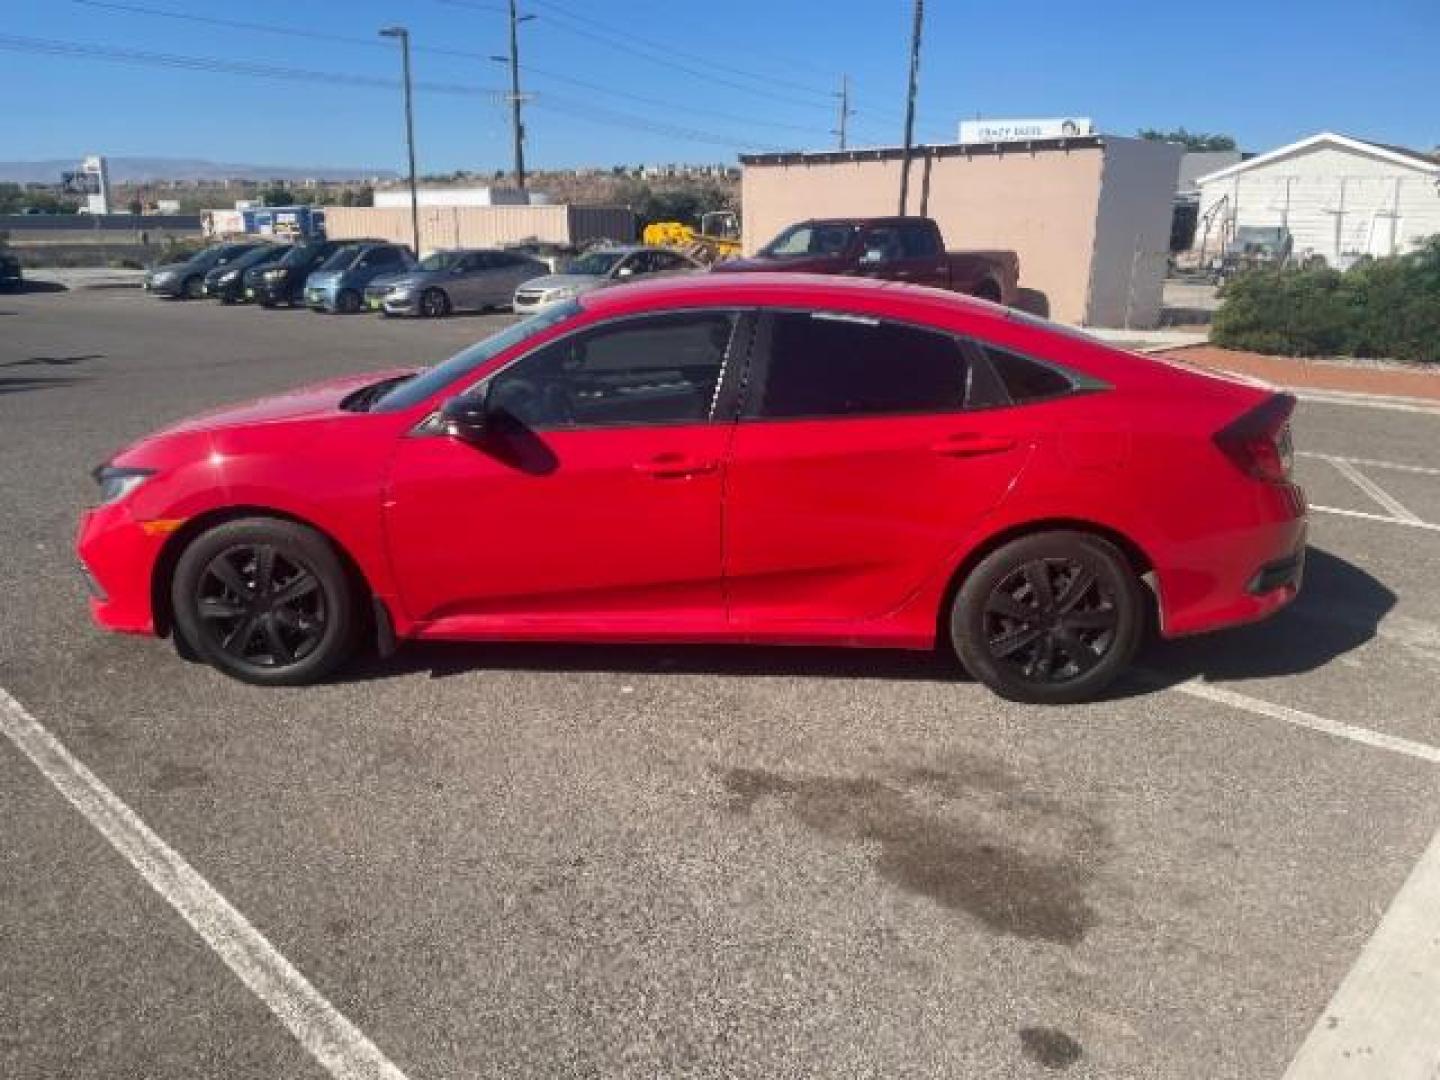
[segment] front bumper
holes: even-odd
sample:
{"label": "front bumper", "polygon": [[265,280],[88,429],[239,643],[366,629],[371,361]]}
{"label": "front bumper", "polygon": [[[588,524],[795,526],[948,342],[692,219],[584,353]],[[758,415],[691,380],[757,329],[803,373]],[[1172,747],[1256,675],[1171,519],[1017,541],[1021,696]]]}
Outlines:
{"label": "front bumper", "polygon": [[306,287],[304,294],[305,305],[313,310],[333,312],[336,308],[335,301],[336,290],[328,288],[314,288]]}
{"label": "front bumper", "polygon": [[[399,295],[393,294],[388,291],[379,296],[376,303],[369,305],[389,315],[399,316],[419,314],[419,293],[410,293]],[[367,293],[367,303],[371,299]]]}
{"label": "front bumper", "polygon": [[175,279],[164,282],[146,281],[145,286],[146,290],[157,295],[174,297],[181,296],[183,289],[183,280]]}
{"label": "front bumper", "polygon": [[90,592],[89,605],[93,620],[102,628],[122,633],[155,634],[155,624],[151,588],[155,568],[168,534],[146,529],[133,518],[124,500],[117,504],[89,509],[82,517],[77,533],[75,548]]}
{"label": "front bumper", "polygon": [[247,295],[253,293],[252,299],[261,304],[273,304],[293,302],[296,297],[289,283],[284,279],[273,281],[261,279],[256,281],[246,283],[246,289]]}

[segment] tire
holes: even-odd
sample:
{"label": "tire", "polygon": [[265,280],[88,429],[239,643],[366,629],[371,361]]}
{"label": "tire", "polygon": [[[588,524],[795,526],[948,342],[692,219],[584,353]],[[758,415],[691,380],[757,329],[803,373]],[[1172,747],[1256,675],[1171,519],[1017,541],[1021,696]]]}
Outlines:
{"label": "tire", "polygon": [[353,314],[361,310],[361,297],[357,291],[350,289],[343,289],[337,294],[335,303],[337,312],[345,314]]}
{"label": "tire", "polygon": [[1142,584],[1124,554],[1107,540],[1081,532],[1055,531],[1020,537],[989,554],[970,572],[955,595],[950,614],[951,640],[962,664],[976,678],[1006,700],[1040,704],[1066,704],[1095,699],[1129,665],[1145,629],[1147,608]]}
{"label": "tire", "polygon": [[186,279],[183,285],[182,292],[185,299],[196,300],[203,298],[204,294],[204,283],[202,278],[198,276],[193,276]]}
{"label": "tire", "polygon": [[448,316],[451,312],[451,303],[449,297],[443,290],[436,288],[425,289],[420,298],[418,308],[422,316],[434,318],[442,318]]}
{"label": "tire", "polygon": [[259,685],[303,685],[321,680],[352,653],[360,621],[358,592],[333,546],[314,529],[285,520],[257,517],[227,522],[197,536],[179,558],[170,587],[175,630],[197,657],[237,680]]}

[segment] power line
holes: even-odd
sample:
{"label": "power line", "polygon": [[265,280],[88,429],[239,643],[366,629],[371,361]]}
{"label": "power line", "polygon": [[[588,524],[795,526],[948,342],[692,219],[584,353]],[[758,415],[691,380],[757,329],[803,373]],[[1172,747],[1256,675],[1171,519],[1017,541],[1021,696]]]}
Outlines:
{"label": "power line", "polygon": [[[397,80],[345,72],[323,71],[256,62],[187,55],[4,34],[0,34],[0,50],[204,73],[239,75],[245,77],[381,89],[393,91],[402,85]],[[645,131],[676,139],[734,148],[783,149],[609,110],[583,101],[548,96],[531,104],[555,112],[578,116],[596,123]],[[509,101],[505,91],[434,82],[415,82],[415,91],[484,98],[498,104]]]}
{"label": "power line", "polygon": [[[397,80],[345,72],[323,71],[257,62],[175,54],[92,44],[0,34],[0,50],[60,56],[200,72],[238,75],[249,77],[397,90],[401,84]],[[498,103],[506,99],[503,91],[451,83],[416,82],[415,89],[432,93],[487,98]]]}
{"label": "power line", "polygon": [[[75,4],[119,13],[162,18],[309,40],[328,41],[371,48],[386,48],[384,43],[370,39],[311,30],[300,27],[228,19],[167,10],[113,0],[70,0]],[[672,110],[676,102],[633,93],[525,64],[520,70],[596,93]],[[751,127],[755,126],[813,134],[815,130],[809,126],[764,120],[697,106],[685,106],[687,113],[703,115]],[[449,56],[473,60],[490,61],[489,54],[466,50],[413,44],[414,52]],[[467,3],[459,6],[509,14],[506,8]]]}

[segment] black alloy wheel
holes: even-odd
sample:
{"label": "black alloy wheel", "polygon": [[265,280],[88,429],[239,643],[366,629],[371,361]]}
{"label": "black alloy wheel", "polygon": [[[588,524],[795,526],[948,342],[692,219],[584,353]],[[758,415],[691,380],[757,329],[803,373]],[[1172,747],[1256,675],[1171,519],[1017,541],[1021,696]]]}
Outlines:
{"label": "black alloy wheel", "polygon": [[348,656],[356,627],[354,587],[329,541],[312,530],[292,522],[266,519],[245,519],[224,524],[200,536],[181,555],[171,587],[176,629],[190,650],[222,671],[248,682],[282,685],[312,682]]}
{"label": "black alloy wheel", "polygon": [[1129,664],[1143,630],[1145,608],[1142,587],[1124,555],[1102,538],[1079,533],[1059,532],[1026,536],[1001,548],[982,561],[962,585],[952,612],[952,638],[963,663],[974,675],[1003,696],[1015,700],[1048,703],[1072,702],[1093,698]]}
{"label": "black alloy wheel", "polygon": [[441,318],[450,314],[451,306],[448,296],[442,289],[432,288],[424,291],[420,299],[420,309],[422,315],[432,318]]}

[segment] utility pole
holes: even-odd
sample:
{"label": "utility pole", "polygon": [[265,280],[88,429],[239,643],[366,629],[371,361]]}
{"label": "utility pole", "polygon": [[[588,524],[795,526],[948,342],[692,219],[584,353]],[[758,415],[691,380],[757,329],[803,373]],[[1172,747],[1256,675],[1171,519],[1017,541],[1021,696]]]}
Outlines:
{"label": "utility pole", "polygon": [[853,114],[853,110],[849,106],[849,85],[848,74],[842,74],[841,89],[836,96],[839,100],[838,126],[834,133],[838,136],[838,149],[844,151],[847,147],[847,125],[848,117]]}
{"label": "utility pole", "polygon": [[380,36],[397,39],[401,42],[408,160],[408,173],[412,227],[412,252],[417,259],[421,255],[419,238],[418,215],[418,200],[412,98],[412,85],[410,55],[410,36],[407,28],[399,26],[391,26],[379,30]]}
{"label": "utility pole", "polygon": [[[508,60],[511,76],[511,91],[510,95],[512,119],[514,166],[516,186],[522,193],[526,188],[524,161],[524,129],[521,113],[523,98],[520,87],[518,36],[517,29],[519,24],[534,19],[533,15],[520,16],[517,11],[517,0],[509,0],[509,53]],[[492,57],[503,62],[506,58]]]}
{"label": "utility pole", "polygon": [[910,55],[909,76],[902,156],[899,201],[899,215],[906,215],[910,164],[912,153],[915,105],[918,81],[922,34],[924,0],[914,0],[914,13]]}

